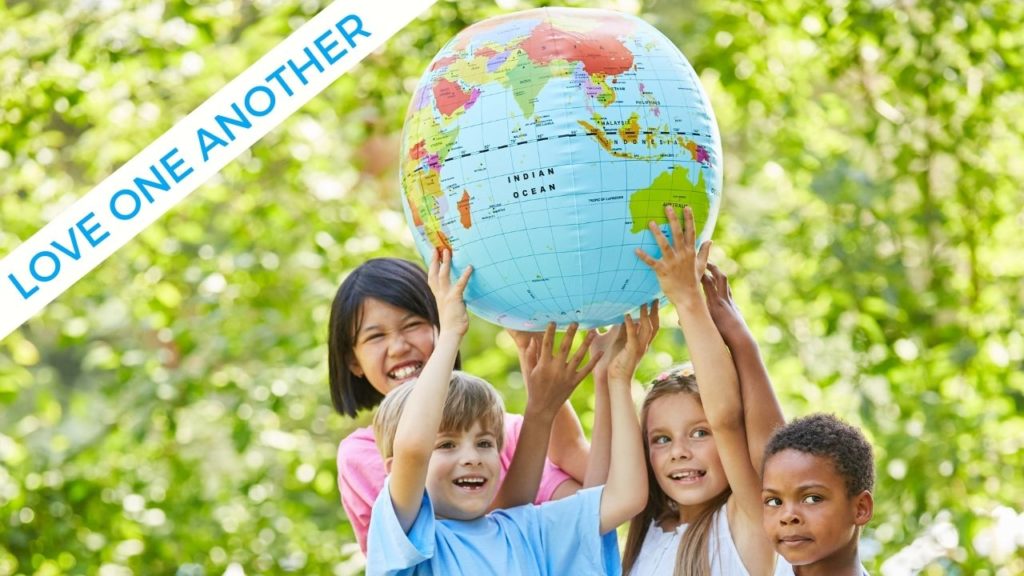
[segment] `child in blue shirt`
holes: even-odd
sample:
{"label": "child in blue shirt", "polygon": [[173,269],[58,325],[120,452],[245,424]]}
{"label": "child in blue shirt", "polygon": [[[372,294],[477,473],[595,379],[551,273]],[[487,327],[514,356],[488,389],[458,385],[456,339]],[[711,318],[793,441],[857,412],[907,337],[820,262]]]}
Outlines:
{"label": "child in blue shirt", "polygon": [[[605,486],[586,488],[568,498],[537,506],[529,505],[486,513],[495,494],[499,472],[498,451],[502,443],[502,401],[492,386],[475,376],[451,371],[462,338],[469,326],[463,295],[472,268],[467,268],[455,284],[450,281],[450,254],[446,251],[430,267],[429,282],[438,303],[440,326],[434,349],[418,380],[401,385],[387,395],[374,420],[374,430],[389,476],[370,516],[367,574],[371,576],[409,574],[506,574],[555,575],[619,574],[620,566],[614,529],[644,508],[647,495],[643,454],[638,449],[640,433],[629,390],[632,373],[653,336],[653,325],[645,310],[636,324],[627,316],[625,342],[616,353],[608,374],[611,409],[610,459]],[[548,433],[551,419],[572,390],[568,384],[542,401],[528,400],[521,436]],[[541,351],[551,350],[549,329]],[[551,354],[542,352],[538,362],[549,362]],[[584,348],[570,362],[581,363]]]}

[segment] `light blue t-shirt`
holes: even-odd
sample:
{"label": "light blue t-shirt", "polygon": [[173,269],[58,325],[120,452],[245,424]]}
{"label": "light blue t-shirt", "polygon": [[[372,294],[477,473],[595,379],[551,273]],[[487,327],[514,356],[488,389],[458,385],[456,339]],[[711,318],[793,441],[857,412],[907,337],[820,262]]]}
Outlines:
{"label": "light blue t-shirt", "polygon": [[432,575],[444,576],[505,574],[602,576],[621,574],[621,566],[615,530],[603,536],[599,535],[601,487],[580,490],[576,495],[538,505],[527,505],[495,511],[472,521],[436,519],[426,491],[416,518],[408,534],[403,531],[392,504],[387,480],[372,508],[368,537],[368,560],[366,571],[367,576]]}

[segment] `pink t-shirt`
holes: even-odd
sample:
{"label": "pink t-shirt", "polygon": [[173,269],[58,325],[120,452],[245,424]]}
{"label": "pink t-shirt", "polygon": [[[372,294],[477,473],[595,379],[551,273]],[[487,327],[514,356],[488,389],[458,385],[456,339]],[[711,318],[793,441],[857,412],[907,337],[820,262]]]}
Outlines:
{"label": "pink t-shirt", "polygon": [[[342,503],[364,554],[366,550],[366,540],[372,506],[384,484],[386,474],[382,458],[377,448],[371,427],[364,427],[354,431],[339,444],[337,456],[338,482]],[[518,440],[523,418],[519,415],[505,413],[504,443],[500,455],[502,480],[512,460]],[[535,503],[539,504],[550,500],[554,492],[564,481],[569,480],[570,476],[546,459]]]}

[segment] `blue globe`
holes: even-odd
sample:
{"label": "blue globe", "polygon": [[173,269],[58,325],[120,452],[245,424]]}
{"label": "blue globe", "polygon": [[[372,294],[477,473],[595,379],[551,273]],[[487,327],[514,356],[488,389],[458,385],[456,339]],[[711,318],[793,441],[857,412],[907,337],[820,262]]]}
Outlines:
{"label": "blue globe", "polygon": [[722,166],[720,138],[710,103],[688,61],[666,37],[641,19],[615,12],[585,9],[541,8],[488,19],[462,30],[437,54],[421,78],[408,111],[403,132],[400,175],[405,213],[421,256],[428,263],[438,248],[451,248],[456,275],[470,263],[475,271],[465,294],[468,307],[479,316],[504,327],[537,331],[553,320],[562,328],[575,321],[587,328],[621,322],[624,314],[662,296],[654,274],[634,255],[637,246],[655,255],[659,251],[646,225],[653,219],[668,231],[664,205],[692,206],[701,243],[712,234],[721,198]]}

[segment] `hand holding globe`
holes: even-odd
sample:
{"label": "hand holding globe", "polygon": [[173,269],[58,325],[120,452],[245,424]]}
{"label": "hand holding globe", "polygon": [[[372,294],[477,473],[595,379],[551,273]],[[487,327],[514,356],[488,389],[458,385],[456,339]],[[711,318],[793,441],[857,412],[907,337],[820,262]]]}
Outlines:
{"label": "hand holding globe", "polygon": [[401,175],[404,209],[421,256],[428,262],[437,249],[451,249],[455,274],[472,263],[475,271],[465,293],[467,305],[477,315],[508,328],[539,331],[550,321],[563,328],[576,321],[584,329],[621,322],[624,314],[662,296],[655,275],[634,255],[637,247],[657,256],[659,250],[646,226],[652,219],[667,228],[664,206],[692,207],[699,243],[711,237],[720,203],[722,178],[720,138],[711,107],[689,62],[665,36],[639,18],[603,10],[544,8],[491,18],[466,28],[442,48],[423,75],[409,107],[402,140]]}

